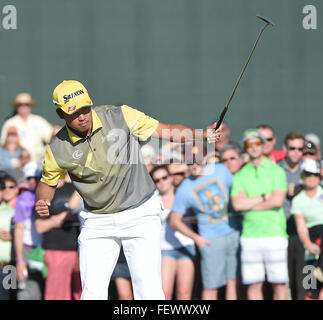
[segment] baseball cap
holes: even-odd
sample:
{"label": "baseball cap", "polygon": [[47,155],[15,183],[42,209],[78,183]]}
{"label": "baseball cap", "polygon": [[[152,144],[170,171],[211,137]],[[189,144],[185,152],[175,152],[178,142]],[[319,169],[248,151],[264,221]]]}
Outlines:
{"label": "baseball cap", "polygon": [[244,130],[242,141],[242,143],[244,143],[248,140],[254,138],[258,138],[262,140],[262,142],[265,142],[266,139],[261,135],[257,129],[249,129],[245,131]]}
{"label": "baseball cap", "polygon": [[311,173],[316,174],[320,173],[320,167],[318,162],[312,159],[305,159],[301,166],[301,170],[307,172]]}
{"label": "baseball cap", "polygon": [[315,155],[317,153],[317,149],[315,145],[312,141],[310,141],[306,140],[304,145],[303,154],[308,154]]}
{"label": "baseball cap", "polygon": [[90,98],[86,89],[83,84],[78,81],[74,80],[65,80],[59,84],[54,90],[53,95],[53,101],[57,108],[61,109],[63,111],[67,114],[72,114],[78,110],[83,107],[92,106],[93,104]]}
{"label": "baseball cap", "polygon": [[312,142],[317,146],[321,145],[320,144],[320,139],[316,134],[312,133],[309,133],[304,136],[306,138],[304,139]]}
{"label": "baseball cap", "polygon": [[41,173],[38,167],[38,166],[37,162],[33,161],[32,161],[28,163],[24,166],[23,172],[24,170],[24,178],[27,179],[31,177],[40,177],[41,175]]}
{"label": "baseball cap", "polygon": [[184,157],[184,161],[187,163],[197,163],[202,164],[204,159],[205,153],[205,149],[202,141],[194,141],[194,142],[190,142],[185,144],[183,149]]}

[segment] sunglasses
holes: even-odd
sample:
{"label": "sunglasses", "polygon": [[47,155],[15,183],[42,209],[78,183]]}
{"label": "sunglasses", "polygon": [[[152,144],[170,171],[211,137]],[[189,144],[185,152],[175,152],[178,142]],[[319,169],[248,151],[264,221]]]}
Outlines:
{"label": "sunglasses", "polygon": [[16,105],[17,107],[24,106],[30,106],[33,104],[29,103],[25,103],[21,102],[23,103],[17,103]]}
{"label": "sunglasses", "polygon": [[10,186],[5,186],[4,190],[5,189],[13,189],[17,187],[12,185]]}
{"label": "sunglasses", "polygon": [[320,176],[320,173],[315,173],[307,172],[305,171],[304,173],[305,177],[315,176],[318,177]]}
{"label": "sunglasses", "polygon": [[240,157],[236,156],[235,157],[233,156],[228,158],[222,159],[222,163],[225,163],[229,161],[231,161],[236,160]]}
{"label": "sunglasses", "polygon": [[255,145],[259,146],[263,144],[262,141],[259,141],[255,142],[246,142],[245,145],[247,148],[251,148],[254,144]]}
{"label": "sunglasses", "polygon": [[297,150],[301,152],[303,152],[304,148],[300,148],[292,147],[292,146],[287,148],[289,149],[287,150],[292,151]]}
{"label": "sunglasses", "polygon": [[153,180],[156,185],[158,183],[162,180],[167,180],[169,176],[167,175],[168,176],[164,176],[158,179],[155,179]]}

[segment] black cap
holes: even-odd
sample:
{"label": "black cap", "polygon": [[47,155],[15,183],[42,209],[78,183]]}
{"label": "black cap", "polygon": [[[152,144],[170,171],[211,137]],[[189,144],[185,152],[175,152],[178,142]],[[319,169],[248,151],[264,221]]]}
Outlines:
{"label": "black cap", "polygon": [[305,142],[303,152],[304,156],[306,154],[315,155],[317,153],[317,149],[314,143],[308,140],[306,141]]}

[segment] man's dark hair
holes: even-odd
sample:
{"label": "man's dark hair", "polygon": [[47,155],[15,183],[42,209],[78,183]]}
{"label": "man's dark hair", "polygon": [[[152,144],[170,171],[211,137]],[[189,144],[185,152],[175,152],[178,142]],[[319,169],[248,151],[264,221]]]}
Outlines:
{"label": "man's dark hair", "polygon": [[288,140],[301,139],[305,141],[305,139],[302,133],[297,131],[293,131],[289,133],[288,133],[285,138],[284,141],[284,145],[287,146],[288,144]]}
{"label": "man's dark hair", "polygon": [[15,178],[8,174],[5,174],[2,178],[2,179],[4,182],[9,181],[13,182],[16,186],[17,184],[17,180],[16,182]]}
{"label": "man's dark hair", "polygon": [[155,167],[150,171],[150,176],[153,177],[153,175],[156,171],[161,170],[161,169],[166,171],[169,176],[170,174],[170,173],[168,169],[168,166],[166,165],[159,165]]}
{"label": "man's dark hair", "polygon": [[257,129],[270,129],[274,134],[274,129],[269,125],[267,124],[261,124],[257,126]]}

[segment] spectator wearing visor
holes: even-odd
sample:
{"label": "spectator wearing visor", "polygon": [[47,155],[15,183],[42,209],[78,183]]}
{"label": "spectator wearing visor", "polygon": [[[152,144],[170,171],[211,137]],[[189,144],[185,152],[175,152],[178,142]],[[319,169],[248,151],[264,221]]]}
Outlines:
{"label": "spectator wearing visor", "polygon": [[322,257],[323,231],[323,188],[319,185],[320,179],[320,168],[319,163],[311,159],[306,159],[303,163],[301,176],[304,182],[304,189],[297,195],[293,198],[291,212],[294,216],[296,223],[298,234],[306,251],[305,254],[307,265],[312,265],[314,270],[315,282],[314,284],[310,285],[305,297],[306,300],[318,299],[323,301],[323,261]]}

